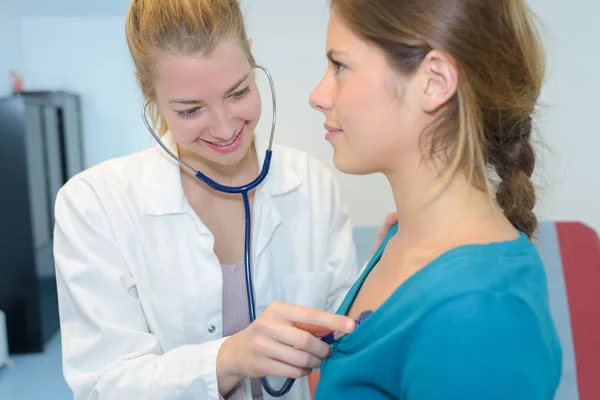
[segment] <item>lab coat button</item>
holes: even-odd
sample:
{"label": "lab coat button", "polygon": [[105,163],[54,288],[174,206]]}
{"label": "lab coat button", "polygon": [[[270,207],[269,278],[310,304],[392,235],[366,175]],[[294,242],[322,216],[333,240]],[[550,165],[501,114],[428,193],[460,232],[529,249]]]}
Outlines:
{"label": "lab coat button", "polygon": [[217,328],[213,325],[210,325],[208,329],[208,332],[211,334],[215,333],[216,329]]}

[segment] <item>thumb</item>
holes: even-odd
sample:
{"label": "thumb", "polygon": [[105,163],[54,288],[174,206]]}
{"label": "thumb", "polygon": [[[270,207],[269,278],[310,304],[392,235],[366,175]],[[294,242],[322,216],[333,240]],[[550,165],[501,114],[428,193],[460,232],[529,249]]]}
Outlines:
{"label": "thumb", "polygon": [[396,211],[388,214],[379,228],[376,235],[375,241],[373,247],[374,253],[379,247],[389,232],[392,226],[398,222],[398,217]]}

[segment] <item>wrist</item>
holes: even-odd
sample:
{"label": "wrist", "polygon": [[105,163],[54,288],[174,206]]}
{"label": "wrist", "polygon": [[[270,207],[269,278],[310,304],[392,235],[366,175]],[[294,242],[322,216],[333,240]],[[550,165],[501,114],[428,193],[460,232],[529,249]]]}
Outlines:
{"label": "wrist", "polygon": [[217,355],[216,365],[218,386],[221,396],[226,396],[244,377],[236,361],[235,353],[235,337],[231,336],[223,342]]}

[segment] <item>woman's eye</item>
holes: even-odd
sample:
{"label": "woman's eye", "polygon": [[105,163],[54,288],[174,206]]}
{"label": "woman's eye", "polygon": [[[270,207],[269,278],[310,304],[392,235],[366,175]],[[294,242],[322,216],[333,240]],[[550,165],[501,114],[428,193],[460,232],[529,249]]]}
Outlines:
{"label": "woman's eye", "polygon": [[347,68],[346,65],[336,60],[330,56],[328,56],[330,62],[333,70],[334,70],[334,75],[336,75],[340,72],[341,72]]}
{"label": "woman's eye", "polygon": [[239,91],[232,94],[232,97],[236,99],[238,99],[242,98],[250,92],[250,90],[249,86]]}
{"label": "woman's eye", "polygon": [[177,111],[177,113],[180,117],[185,118],[189,118],[195,116],[201,108],[202,107],[196,107],[186,110]]}
{"label": "woman's eye", "polygon": [[332,60],[332,64],[334,65],[335,72],[336,74],[344,70],[346,67],[345,65],[336,61]]}

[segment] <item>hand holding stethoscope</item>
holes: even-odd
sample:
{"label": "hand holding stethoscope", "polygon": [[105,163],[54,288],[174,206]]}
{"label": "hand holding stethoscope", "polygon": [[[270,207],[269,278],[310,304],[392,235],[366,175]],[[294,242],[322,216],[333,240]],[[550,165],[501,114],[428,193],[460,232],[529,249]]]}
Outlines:
{"label": "hand holding stethoscope", "polygon": [[[223,375],[218,377],[219,386],[232,387],[239,381],[245,377],[283,376],[295,379],[309,374],[312,370],[321,366],[322,361],[330,355],[331,347],[321,337],[333,332],[349,333],[355,328],[355,322],[347,317],[286,303],[272,303],[249,327],[232,336],[222,344],[217,359],[217,364],[221,364]],[[305,326],[319,327],[318,331],[309,332]],[[285,390],[287,383],[281,390]]]}

